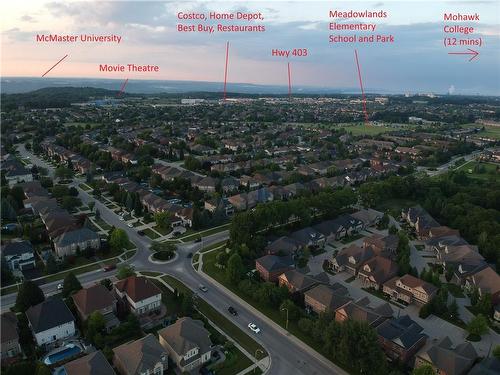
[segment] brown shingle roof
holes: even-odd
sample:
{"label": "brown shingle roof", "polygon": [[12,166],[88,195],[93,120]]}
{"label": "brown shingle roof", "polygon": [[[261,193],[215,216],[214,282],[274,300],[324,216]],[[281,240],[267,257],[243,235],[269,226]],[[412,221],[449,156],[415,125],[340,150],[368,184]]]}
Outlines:
{"label": "brown shingle roof", "polygon": [[121,292],[125,292],[134,302],[137,302],[156,295],[161,294],[161,290],[153,283],[144,277],[131,276],[123,280],[119,281],[115,284],[115,288]]}
{"label": "brown shingle roof", "polygon": [[79,358],[64,365],[64,369],[67,375],[116,375],[116,373],[108,362],[105,357],[101,351],[97,351],[80,358]]}
{"label": "brown shingle roof", "polygon": [[82,314],[88,315],[95,311],[110,307],[117,301],[108,290],[102,285],[98,284],[91,287],[84,289],[80,290],[72,296],[75,305]]}

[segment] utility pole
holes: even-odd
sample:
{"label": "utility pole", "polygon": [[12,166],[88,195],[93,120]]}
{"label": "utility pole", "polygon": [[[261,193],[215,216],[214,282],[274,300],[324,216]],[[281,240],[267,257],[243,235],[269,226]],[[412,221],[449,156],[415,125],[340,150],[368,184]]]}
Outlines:
{"label": "utility pole", "polygon": [[280,311],[286,310],[287,315],[286,316],[286,330],[288,330],[289,313],[289,309],[285,307],[284,307],[280,309],[282,310]]}

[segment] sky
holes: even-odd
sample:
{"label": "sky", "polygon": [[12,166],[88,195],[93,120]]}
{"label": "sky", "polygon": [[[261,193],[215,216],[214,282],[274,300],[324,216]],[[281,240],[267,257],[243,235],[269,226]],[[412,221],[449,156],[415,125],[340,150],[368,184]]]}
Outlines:
{"label": "sky", "polygon": [[[357,50],[363,84],[366,91],[423,92],[462,94],[500,95],[500,1],[353,1],[345,2],[323,1],[237,1],[227,2],[201,1],[27,1],[2,1],[0,16],[1,32],[1,77],[39,77],[64,56],[69,56],[46,76],[55,77],[219,81],[224,79],[226,43],[229,42],[227,78],[229,82],[281,85],[288,85],[288,63],[290,63],[292,85],[343,88],[360,87],[354,51]],[[179,23],[195,24],[199,21],[180,21],[177,17],[178,12],[206,13],[211,12],[261,12],[264,20],[257,22],[267,29],[262,33],[181,33],[176,30]],[[395,36],[394,44],[363,43],[328,43],[329,34],[351,35],[355,32],[332,32],[328,30],[328,22],[351,23],[377,23],[377,33]],[[86,43],[42,43],[36,41],[36,34],[78,34],[121,35],[121,43],[90,44]],[[329,10],[386,11],[389,16],[385,19],[342,20],[329,18]],[[99,64],[128,64],[159,65],[160,72],[99,72]],[[443,22],[443,14],[448,12],[467,14],[479,13],[480,21],[461,23]],[[481,39],[482,46],[443,46],[445,36]],[[272,57],[271,49],[307,48],[307,57]],[[473,35],[447,35],[442,31],[445,24],[471,26],[476,29]],[[469,62],[470,55],[453,55],[448,52],[467,52],[469,47],[481,54]],[[215,25],[216,21],[208,21],[204,25]]]}

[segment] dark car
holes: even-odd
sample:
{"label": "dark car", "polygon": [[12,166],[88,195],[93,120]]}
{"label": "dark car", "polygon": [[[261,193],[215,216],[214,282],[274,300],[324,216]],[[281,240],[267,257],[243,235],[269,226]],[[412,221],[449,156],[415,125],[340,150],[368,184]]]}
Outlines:
{"label": "dark car", "polygon": [[197,243],[201,242],[202,241],[201,237],[198,237],[197,240],[196,238],[194,242]]}
{"label": "dark car", "polygon": [[113,270],[117,268],[115,264],[111,265],[108,265],[103,268],[104,271],[109,271]]}
{"label": "dark car", "polygon": [[139,234],[137,235],[144,236],[145,234],[145,232],[141,230],[140,229],[137,233]]}
{"label": "dark car", "polygon": [[231,315],[236,316],[238,315],[237,311],[231,306],[229,306],[228,311]]}

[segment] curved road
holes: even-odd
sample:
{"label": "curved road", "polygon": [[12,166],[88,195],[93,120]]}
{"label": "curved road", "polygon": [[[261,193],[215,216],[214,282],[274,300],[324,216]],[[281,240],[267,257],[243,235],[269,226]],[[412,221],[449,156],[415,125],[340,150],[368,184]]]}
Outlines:
{"label": "curved road", "polygon": [[[203,284],[208,287],[208,293],[198,293],[199,297],[206,301],[245,332],[252,335],[247,326],[249,322],[253,322],[261,329],[261,333],[253,336],[268,352],[271,358],[271,366],[265,373],[276,375],[302,374],[307,375],[346,374],[346,372],[295,338],[288,335],[285,330],[259,312],[250,307],[242,300],[214,284],[211,280],[193,269],[189,255],[193,254],[201,248],[201,243],[190,242],[178,245],[179,256],[173,262],[166,264],[158,264],[150,262],[148,258],[150,254],[149,247],[151,240],[143,236],[139,236],[134,228],[127,227],[125,223],[119,220],[118,215],[77,186],[81,181],[76,180],[73,184],[78,189],[80,198],[84,204],[95,200],[95,208],[99,209],[102,219],[111,225],[125,230],[129,238],[137,247],[136,255],[126,261],[140,271],[152,271],[161,272],[172,276],[183,282],[187,286],[194,291],[198,291],[198,285]],[[116,271],[104,273],[100,270],[77,276],[83,285],[91,284],[103,278],[113,275]],[[203,238],[203,245],[207,246],[227,239],[229,231],[223,231]],[[52,171],[52,167],[26,150],[21,144],[19,150],[23,157],[30,157],[34,164],[42,165]],[[1,302],[4,308],[12,305],[15,300],[15,294],[2,296]],[[53,282],[42,286],[43,291],[48,294],[56,292],[58,282]],[[227,312],[228,306],[233,306],[238,312],[238,316],[234,317]]]}

